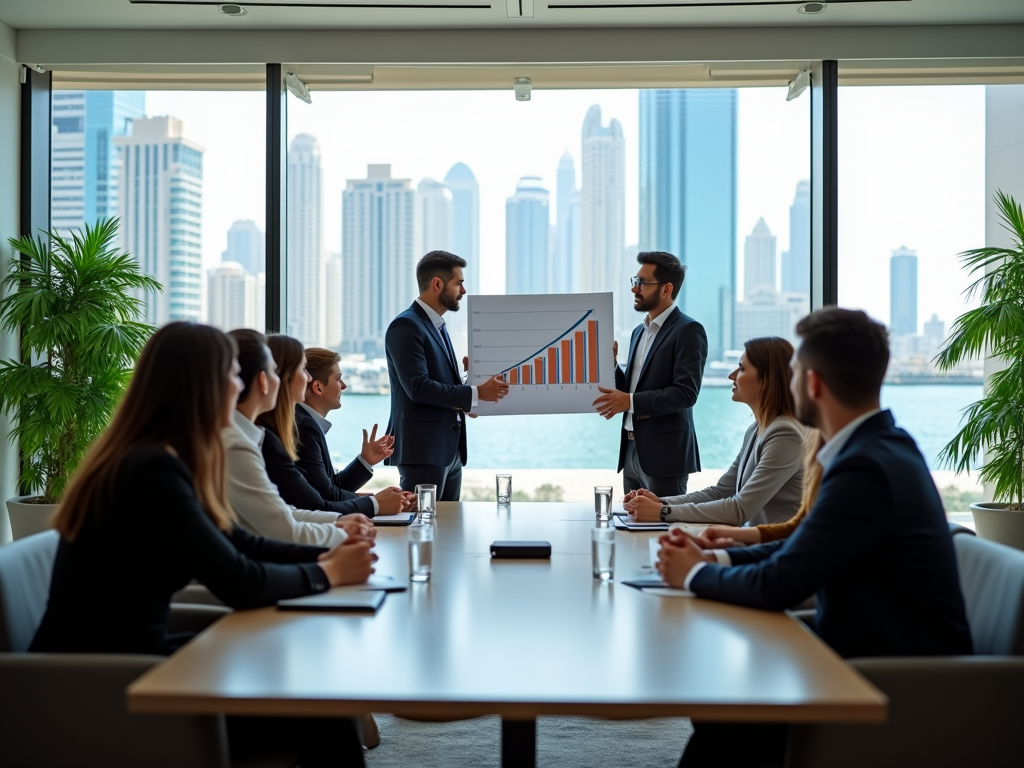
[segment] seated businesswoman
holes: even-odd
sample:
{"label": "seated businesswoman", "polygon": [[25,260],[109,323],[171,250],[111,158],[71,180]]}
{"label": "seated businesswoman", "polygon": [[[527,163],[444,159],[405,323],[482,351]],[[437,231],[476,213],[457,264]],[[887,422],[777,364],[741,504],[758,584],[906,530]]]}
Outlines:
{"label": "seated businesswoman", "polygon": [[754,545],[788,538],[802,521],[816,501],[822,480],[823,469],[817,458],[817,454],[824,445],[824,439],[816,428],[805,427],[806,435],[804,443],[802,494],[799,508],[793,518],[782,523],[769,523],[751,526],[710,525],[696,537],[701,540],[702,545],[709,549],[743,545]]}
{"label": "seated businesswoman", "polygon": [[295,419],[295,403],[303,401],[305,390],[310,378],[305,369],[305,351],[301,342],[290,336],[277,334],[267,337],[267,345],[276,363],[281,384],[275,407],[257,417],[257,423],[266,429],[261,449],[264,457],[267,473],[286,503],[301,509],[329,511],[345,515],[359,512],[367,516],[397,514],[407,506],[407,499],[398,487],[388,487],[374,495],[358,496],[352,492],[344,491],[340,500],[327,500],[311,485],[296,465],[298,436]]}
{"label": "seated businesswoman", "polygon": [[261,446],[264,440],[264,428],[254,423],[258,416],[273,409],[277,401],[280,384],[275,362],[263,334],[251,329],[238,329],[228,333],[237,346],[237,358],[243,387],[233,417],[233,423],[220,432],[226,454],[228,499],[238,516],[240,525],[256,535],[297,543],[331,547],[340,543],[350,534],[374,537],[376,532],[369,519],[358,513],[346,516],[330,511],[296,509],[285,502],[267,474]]}
{"label": "seated businesswoman", "polygon": [[795,409],[790,387],[790,361],[794,349],[789,342],[778,337],[764,337],[747,341],[736,370],[728,376],[734,383],[731,399],[751,407],[755,420],[747,430],[739,453],[731,466],[715,486],[684,495],[659,498],[649,490],[641,489],[627,495],[624,500],[624,507],[640,521],[666,520],[674,522],[744,524],[780,523],[792,518],[800,503],[802,478],[801,459],[804,436],[803,427],[794,419]]}
{"label": "seated businesswoman", "polygon": [[[277,600],[322,592],[332,586],[365,581],[373,571],[372,541],[353,535],[334,549],[288,544],[252,536],[239,527],[227,496],[220,430],[231,423],[240,387],[234,344],[223,332],[208,326],[177,322],[158,330],[143,349],[130,384],[106,431],[93,443],[70,482],[54,520],[61,537],[53,569],[48,606],[30,649],[37,652],[170,654],[185,638],[168,634],[171,595],[195,578],[230,607],[245,608],[273,605]],[[228,718],[229,740],[234,758],[263,749],[299,748],[303,766],[363,765],[362,750],[351,720]]]}

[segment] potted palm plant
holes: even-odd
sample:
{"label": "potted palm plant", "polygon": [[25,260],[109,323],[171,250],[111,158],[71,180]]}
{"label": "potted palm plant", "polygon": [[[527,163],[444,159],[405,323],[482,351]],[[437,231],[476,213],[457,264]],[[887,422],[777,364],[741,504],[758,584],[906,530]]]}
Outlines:
{"label": "potted palm plant", "polygon": [[1010,246],[981,248],[963,252],[959,257],[970,274],[981,274],[967,289],[967,295],[980,294],[981,306],[966,312],[957,319],[936,361],[940,370],[949,370],[962,362],[989,354],[1002,360],[1006,367],[988,378],[983,398],[965,409],[961,429],[942,451],[941,459],[959,472],[970,471],[981,457],[980,478],[993,486],[993,502],[971,504],[978,535],[1024,550],[1024,214],[1020,205],[1010,196],[998,191],[995,197],[1001,223],[1011,236]]}
{"label": "potted palm plant", "polygon": [[29,494],[6,501],[15,539],[46,528],[66,484],[91,441],[105,428],[132,372],[137,357],[153,329],[141,321],[143,292],[161,290],[160,284],[141,273],[132,255],[115,250],[119,220],[107,219],[65,236],[55,231],[34,239],[28,236],[8,241],[14,252],[8,273],[3,279],[4,296],[0,301],[0,332],[20,332],[22,360],[0,361],[0,408],[16,422],[8,438],[20,446],[21,466],[19,485]]}

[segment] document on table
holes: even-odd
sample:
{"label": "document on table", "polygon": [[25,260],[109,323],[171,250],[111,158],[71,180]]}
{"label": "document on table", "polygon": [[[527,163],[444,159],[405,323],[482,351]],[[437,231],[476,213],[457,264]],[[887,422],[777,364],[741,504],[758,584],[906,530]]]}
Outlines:
{"label": "document on table", "polygon": [[375,526],[404,526],[412,524],[416,517],[417,512],[404,512],[392,515],[378,515],[372,518],[372,521]]}
{"label": "document on table", "polygon": [[683,589],[678,589],[670,587],[657,577],[643,577],[621,581],[622,584],[633,587],[646,594],[663,597],[691,597],[696,596],[691,591]]}
{"label": "document on table", "polygon": [[651,522],[637,522],[630,517],[628,513],[615,513],[613,516],[613,523],[614,527],[621,530],[638,531],[666,531],[670,528],[668,523],[659,521]]}
{"label": "document on table", "polygon": [[399,579],[392,576],[380,574],[372,574],[365,583],[356,584],[332,588],[333,592],[379,591],[390,592],[400,592],[408,590],[408,582],[404,579]]}

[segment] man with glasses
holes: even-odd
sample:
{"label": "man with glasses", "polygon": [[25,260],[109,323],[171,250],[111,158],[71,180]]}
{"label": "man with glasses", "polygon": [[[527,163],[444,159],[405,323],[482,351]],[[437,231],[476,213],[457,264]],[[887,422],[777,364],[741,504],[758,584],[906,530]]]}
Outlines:
{"label": "man with glasses", "polygon": [[655,251],[638,253],[639,270],[631,282],[635,311],[646,313],[644,321],[633,331],[625,371],[616,364],[616,389],[598,388],[603,393],[592,405],[607,419],[623,413],[618,470],[623,471],[624,493],[644,488],[660,496],[686,494],[688,474],[700,470],[698,447],[693,427],[692,410],[699,393],[708,347],[705,330],[699,322],[681,312],[674,304],[685,278],[685,268],[673,254]]}

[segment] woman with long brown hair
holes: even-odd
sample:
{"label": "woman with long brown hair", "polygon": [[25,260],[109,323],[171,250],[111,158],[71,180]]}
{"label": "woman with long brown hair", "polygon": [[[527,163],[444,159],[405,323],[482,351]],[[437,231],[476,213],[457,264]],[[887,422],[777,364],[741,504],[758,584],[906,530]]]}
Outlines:
{"label": "woman with long brown hair", "polygon": [[641,489],[626,496],[624,506],[637,520],[702,523],[726,523],[731,525],[780,523],[793,517],[800,503],[802,491],[802,462],[803,427],[795,420],[795,407],[790,388],[790,362],[794,349],[789,342],[779,337],[762,337],[747,341],[737,367],[728,377],[733,381],[732,400],[748,405],[753,412],[754,422],[748,429],[736,459],[716,485],[685,495],[659,498],[648,490]]}
{"label": "woman with long brown hair", "polygon": [[[237,609],[271,605],[280,599],[322,592],[331,586],[366,581],[375,559],[370,540],[356,535],[330,550],[257,538],[238,527],[226,492],[224,451],[219,431],[230,423],[241,387],[233,342],[221,330],[179,321],[156,331],[141,353],[134,376],[107,430],[94,443],[70,482],[54,521],[61,538],[54,565],[47,609],[31,646],[31,651],[170,654],[185,638],[168,635],[171,595],[195,578],[226,604]],[[230,722],[232,753],[242,753],[256,732],[264,744],[274,731],[304,750],[303,766],[339,765],[336,746],[341,740],[351,764],[362,765],[361,751],[350,720],[310,721],[251,729],[244,720]]]}
{"label": "woman with long brown hair", "polygon": [[305,348],[299,340],[283,334],[267,336],[266,343],[277,365],[277,372],[281,382],[276,404],[273,409],[260,415],[256,423],[265,428],[264,440],[261,446],[267,473],[285,502],[299,509],[331,511],[343,515],[358,513],[371,517],[378,513],[386,515],[396,514],[406,508],[406,499],[398,487],[385,488],[372,496],[361,496],[339,489],[340,500],[326,500],[308,481],[296,464],[298,432],[295,419],[295,405],[303,401],[306,387],[311,379],[306,370]]}

